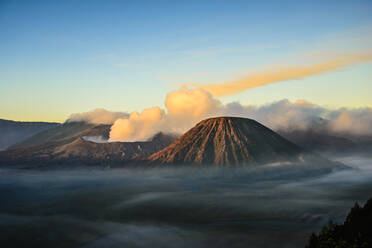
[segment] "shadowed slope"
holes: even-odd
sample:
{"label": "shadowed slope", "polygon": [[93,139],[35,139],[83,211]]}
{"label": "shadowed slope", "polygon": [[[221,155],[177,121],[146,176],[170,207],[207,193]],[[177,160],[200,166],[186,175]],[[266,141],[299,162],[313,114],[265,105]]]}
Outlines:
{"label": "shadowed slope", "polygon": [[83,122],[71,122],[69,123],[64,123],[58,126],[44,131],[36,134],[27,139],[22,142],[11,147],[8,149],[12,149],[25,148],[31,146],[39,145],[52,142],[57,142],[65,140],[66,141],[70,141],[82,136],[90,136],[99,135],[105,137],[103,138],[108,138],[110,130],[110,125],[101,125],[91,124]]}
{"label": "shadowed slope", "polygon": [[0,119],[0,151],[4,150],[13,145],[23,141],[28,138],[38,133],[43,131],[60,125],[59,123],[39,122],[23,122],[15,121]]}
{"label": "shadowed slope", "polygon": [[292,161],[298,158],[302,151],[302,149],[261,124],[251,119],[231,117],[219,117],[217,118],[211,118],[200,122],[193,128],[180,137],[171,145],[147,158],[152,163],[166,163],[179,164],[186,163],[227,165],[250,164],[255,164],[267,162]]}
{"label": "shadowed slope", "polygon": [[[57,164],[68,166],[69,165],[78,165],[125,164],[130,160],[140,157],[147,156],[162,149],[173,142],[175,138],[173,135],[159,133],[148,141],[140,142],[104,142],[109,138],[110,125],[95,125],[82,122],[75,122],[71,123],[66,123],[37,134],[6,151],[0,152],[0,165],[24,165],[32,167],[35,166],[49,166]],[[102,138],[103,143],[90,142],[89,138],[95,138],[98,137]]]}

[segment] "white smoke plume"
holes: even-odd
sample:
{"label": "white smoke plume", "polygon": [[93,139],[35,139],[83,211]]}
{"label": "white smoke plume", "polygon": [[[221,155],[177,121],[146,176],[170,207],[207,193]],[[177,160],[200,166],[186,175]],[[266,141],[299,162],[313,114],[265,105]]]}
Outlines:
{"label": "white smoke plume", "polygon": [[197,88],[190,89],[185,87],[180,88],[182,89],[172,91],[166,95],[165,105],[167,109],[167,121],[172,132],[182,133],[194,125],[198,122],[206,118],[220,115],[222,110],[222,105],[220,101],[213,98],[211,94],[203,89]]}
{"label": "white smoke plume", "polygon": [[148,139],[158,132],[182,133],[199,121],[205,118],[218,114],[222,110],[220,102],[212,97],[209,93],[202,89],[195,88],[191,89],[184,87],[180,89],[172,91],[167,94],[165,102],[166,110],[168,111],[163,110],[158,107],[154,107],[143,110],[141,113],[136,112],[132,112],[128,118],[123,118],[117,119],[111,128],[110,137],[110,141],[143,141]]}
{"label": "white smoke plume", "polygon": [[117,119],[111,128],[110,135],[110,140],[113,141],[129,141],[127,142],[136,141],[141,141],[149,139],[152,136],[163,129],[165,122],[165,111],[157,107],[153,107],[144,110],[140,113],[136,112],[132,112],[128,118],[123,118]]}
{"label": "white smoke plume", "polygon": [[126,118],[130,115],[126,112],[114,112],[103,109],[95,109],[93,110],[88,112],[78,113],[71,114],[70,117],[65,121],[68,122],[83,122],[95,124],[113,124],[117,119],[122,118]]}
{"label": "white smoke plume", "polygon": [[106,138],[101,135],[97,135],[99,136],[83,136],[82,138],[86,141],[92,142],[95,143],[107,143],[107,138]]}

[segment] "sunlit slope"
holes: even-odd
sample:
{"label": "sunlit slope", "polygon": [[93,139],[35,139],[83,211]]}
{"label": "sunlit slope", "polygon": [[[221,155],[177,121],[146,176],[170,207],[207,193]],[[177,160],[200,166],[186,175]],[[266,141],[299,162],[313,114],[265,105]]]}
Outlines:
{"label": "sunlit slope", "polygon": [[303,149],[266,127],[251,119],[232,117],[219,117],[217,118],[211,118],[200,122],[193,128],[180,137],[168,147],[154,154],[147,158],[151,163],[170,164],[203,164],[232,165],[247,164],[251,165],[265,163],[271,163],[285,161],[296,161],[300,159]]}

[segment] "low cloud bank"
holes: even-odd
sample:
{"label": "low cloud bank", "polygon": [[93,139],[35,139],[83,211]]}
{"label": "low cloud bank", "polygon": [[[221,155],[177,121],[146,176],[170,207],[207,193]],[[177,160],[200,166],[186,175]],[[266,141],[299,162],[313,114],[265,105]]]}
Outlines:
{"label": "low cloud bank", "polygon": [[305,100],[300,100],[293,102],[286,99],[260,106],[252,105],[243,105],[238,102],[223,104],[204,89],[183,87],[179,89],[170,92],[166,95],[165,104],[165,110],[157,106],[145,109],[141,112],[133,112],[129,114],[122,112],[112,112],[101,109],[97,109],[90,112],[72,115],[67,122],[80,121],[85,121],[91,123],[113,124],[111,128],[110,137],[110,141],[144,141],[148,139],[158,132],[162,132],[183,133],[200,121],[206,118],[220,116],[232,116],[250,118],[254,119],[275,130],[285,131],[306,130],[312,130],[326,132],[331,134],[346,135],[372,135],[372,108],[367,107],[363,108],[355,108],[351,109],[347,108],[331,109],[314,104]]}
{"label": "low cloud bank", "polygon": [[324,107],[302,100],[294,102],[284,99],[284,100],[261,106],[245,106],[238,103],[232,103],[225,106],[224,112],[229,115],[253,118],[275,130],[293,131],[294,130],[303,130],[326,131],[332,134],[353,135],[372,135],[372,107],[350,109],[346,108],[332,109]]}
{"label": "low cloud bank", "polygon": [[166,111],[156,107],[144,110],[140,115],[136,112],[131,114],[129,118],[123,119],[117,119],[111,129],[110,140],[129,141],[145,140],[152,136],[157,132],[166,132],[183,133],[200,121],[206,118],[218,116],[232,116],[250,118],[254,119],[275,130],[285,131],[308,130],[326,132],[330,134],[343,135],[372,135],[372,107],[350,109],[346,108],[331,109],[314,104],[304,100],[300,100],[293,102],[286,99],[261,106],[249,105],[243,105],[238,102],[235,102],[224,105],[205,90],[197,88],[192,89],[182,88],[171,92],[166,97],[165,103]]}

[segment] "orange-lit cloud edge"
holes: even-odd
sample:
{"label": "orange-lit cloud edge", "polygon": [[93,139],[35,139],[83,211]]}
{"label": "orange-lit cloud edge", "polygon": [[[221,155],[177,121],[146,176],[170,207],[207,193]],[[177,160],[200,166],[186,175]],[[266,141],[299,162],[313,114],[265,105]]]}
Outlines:
{"label": "orange-lit cloud edge", "polygon": [[364,53],[360,53],[330,54],[321,62],[300,66],[284,66],[270,69],[260,72],[254,73],[238,79],[220,83],[203,84],[197,83],[192,83],[184,84],[187,86],[197,87],[202,88],[211,93],[215,97],[221,97],[234,95],[253,88],[265,86],[267,85],[291,80],[304,78],[350,66],[361,63],[372,61],[372,51],[368,51]]}
{"label": "orange-lit cloud edge", "polygon": [[254,88],[285,81],[304,78],[361,63],[372,61],[372,52],[363,53],[348,53],[328,55],[314,63],[298,66],[283,66],[251,74],[242,78],[221,83],[202,84],[198,83],[190,83],[168,93],[165,100],[165,110],[157,106],[147,108],[140,112],[135,111],[131,113],[112,112],[99,109],[85,113],[73,114],[68,121],[85,121],[93,123],[99,123],[112,124],[110,135],[110,141],[145,141],[158,132],[171,132],[182,133],[202,119],[215,116],[227,115],[254,118],[275,129],[292,128],[306,128],[309,123],[319,118],[329,119],[329,129],[334,132],[365,133],[372,132],[372,112],[370,108],[351,110],[346,109],[330,110],[305,101],[300,101],[293,103],[286,100],[259,107],[253,106],[244,106],[239,103],[224,104],[216,98],[236,94]]}

